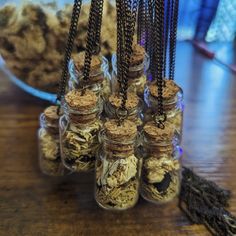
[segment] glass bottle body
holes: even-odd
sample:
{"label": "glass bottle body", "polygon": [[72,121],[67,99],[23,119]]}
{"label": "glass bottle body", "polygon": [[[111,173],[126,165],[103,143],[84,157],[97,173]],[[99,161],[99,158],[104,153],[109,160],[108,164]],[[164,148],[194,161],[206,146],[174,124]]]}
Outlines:
{"label": "glass bottle body", "polygon": [[105,135],[101,133],[102,139],[102,145],[98,153],[96,164],[96,175],[95,194],[95,198],[99,206],[105,209],[110,210],[125,210],[132,207],[137,203],[139,195],[139,183],[141,168],[140,156],[137,151],[136,143],[134,140],[125,142],[123,141],[116,141],[107,139]]}
{"label": "glass bottle body", "polygon": [[160,204],[168,202],[174,199],[179,194],[181,182],[181,162],[182,150],[179,146],[175,146],[172,142],[167,142],[157,143],[151,142],[145,137],[143,137],[143,144],[142,148],[143,158],[143,162],[141,178],[141,194],[144,199],[148,201],[156,204]]}
{"label": "glass bottle body", "polygon": [[[163,100],[163,107],[165,112],[167,116],[167,121],[173,124],[174,124],[176,132],[176,143],[180,145],[182,138],[183,118],[184,107],[183,98],[183,92],[181,88],[180,88],[178,93],[172,98],[167,100]],[[143,115],[144,117],[144,121],[147,122],[153,120],[153,117],[156,113],[158,105],[158,101],[157,98],[152,95],[149,90],[148,86],[146,86],[144,94],[145,107],[145,111]]]}
{"label": "glass bottle body", "polygon": [[[142,112],[143,103],[140,98],[138,105],[133,108],[129,109],[128,110],[128,115],[127,119],[134,122],[137,126],[137,127],[141,127],[143,123],[142,117],[143,119]],[[107,118],[108,117],[110,119],[116,119],[117,117],[117,109],[114,105],[113,106],[109,100],[106,100],[105,104],[104,102],[104,110]]]}
{"label": "glass bottle body", "polygon": [[[149,64],[149,59],[147,53],[143,62],[144,63],[142,63],[138,65],[130,66],[128,74],[128,79],[129,77],[128,84],[128,92],[131,92],[136,94],[140,97],[143,98],[144,91],[147,79],[146,76],[146,72],[148,68]],[[111,85],[112,89],[113,92],[117,92],[119,89],[119,84],[117,78],[117,61],[116,54],[113,54],[112,59],[112,69],[113,67],[112,74],[112,81]]]}
{"label": "glass bottle body", "polygon": [[39,148],[39,163],[42,173],[52,176],[61,176],[67,173],[67,171],[64,166],[61,159],[60,152],[59,131],[59,127],[53,124],[48,123],[45,118],[45,115],[42,113],[40,116],[40,128],[38,132]]}
{"label": "glass bottle body", "polygon": [[[111,91],[111,76],[109,72],[109,63],[106,57],[102,57],[101,60],[101,66],[96,69],[91,70],[90,73],[90,77],[89,81],[86,82],[86,86],[85,87],[91,90],[96,94],[104,99],[108,97],[110,95]],[[77,70],[73,60],[71,59],[68,66],[70,77],[68,83],[69,90],[78,89],[82,87],[81,82],[83,79],[83,75],[82,71]]]}
{"label": "glass bottle body", "polygon": [[[94,109],[89,112],[91,113],[81,114],[80,112],[69,109],[64,103],[64,110],[65,114],[60,118],[60,133],[61,155],[62,159],[65,166],[69,169],[78,172],[85,172],[94,170],[95,162],[95,158],[99,145],[98,138],[98,134],[102,126],[102,124],[99,118],[101,108],[99,106]],[[81,122],[81,115],[83,118],[83,122]]]}

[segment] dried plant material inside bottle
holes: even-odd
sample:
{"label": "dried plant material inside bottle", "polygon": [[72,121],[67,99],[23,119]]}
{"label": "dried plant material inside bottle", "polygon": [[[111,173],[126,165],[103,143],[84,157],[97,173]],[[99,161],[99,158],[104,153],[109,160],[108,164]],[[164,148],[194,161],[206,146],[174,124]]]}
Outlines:
{"label": "dried plant material inside bottle", "polygon": [[[183,103],[183,93],[181,88],[172,80],[166,80],[165,78],[164,82],[163,91],[163,109],[167,116],[167,121],[173,124],[178,135],[177,138],[177,143],[180,143],[182,136],[183,113],[184,106]],[[148,121],[153,120],[153,115],[157,114],[156,113],[156,109],[158,105],[158,101],[157,98],[158,96],[156,83],[151,83],[153,84],[148,85],[145,91],[144,99],[147,106],[147,109],[144,115],[145,117],[145,121]]]}
{"label": "dried plant material inside bottle", "polygon": [[109,120],[104,125],[104,129],[101,135],[102,147],[96,161],[96,200],[100,206],[106,209],[119,210],[124,210],[134,206],[137,202],[139,193],[140,161],[136,151],[136,145],[137,129],[135,123],[128,120],[124,121],[119,127],[116,120]]}
{"label": "dried plant material inside bottle", "polygon": [[62,163],[60,155],[59,132],[59,116],[57,113],[57,106],[49,106],[51,107],[46,108],[42,114],[40,116],[40,128],[38,133],[39,143],[39,158],[40,168],[43,173],[49,175],[54,176],[58,176],[63,175],[67,172]]}
{"label": "dried plant material inside bottle", "polygon": [[99,145],[98,140],[98,134],[102,126],[99,116],[101,112],[101,106],[99,98],[95,94],[93,91],[87,90],[83,92],[79,90],[71,90],[65,97],[65,101],[63,105],[64,111],[65,113],[60,120],[61,153],[65,166],[70,169],[78,172],[83,171],[88,171],[94,169],[95,161],[95,156]]}
{"label": "dried plant material inside bottle", "polygon": [[[87,88],[99,95],[106,97],[110,94],[111,90],[110,78],[109,69],[109,65],[108,60],[100,55],[93,55],[91,59],[90,76],[89,80],[86,83]],[[70,90],[81,88],[81,81],[83,78],[84,62],[85,52],[80,52],[80,53],[72,55],[72,60],[69,67],[70,72],[70,76],[69,85]]]}
{"label": "dried plant material inside bottle", "polygon": [[[127,96],[126,107],[126,108],[128,111],[128,115],[127,119],[134,122],[137,126],[141,126],[142,125],[141,114],[142,103],[138,96],[134,93],[129,92]],[[105,105],[105,112],[107,116],[108,117],[112,119],[116,118],[117,117],[116,110],[120,108],[122,101],[122,97],[118,94],[114,94],[110,96]]]}
{"label": "dried plant material inside bottle", "polygon": [[[146,83],[146,77],[145,72],[147,69],[148,65],[147,58],[147,54],[145,53],[145,49],[141,46],[137,44],[133,44],[133,53],[131,57],[129,70],[128,75],[128,91],[131,92],[136,93],[138,96],[143,97],[145,87]],[[116,72],[113,71],[113,90],[118,92],[119,88],[119,84],[116,77]]]}
{"label": "dried plant material inside bottle", "polygon": [[141,195],[147,200],[154,203],[164,203],[170,201],[178,195],[180,186],[180,157],[182,152],[180,148],[173,145],[173,142],[175,134],[174,127],[171,123],[165,122],[165,129],[158,128],[154,122],[148,122],[143,129],[143,151],[144,157],[142,171],[142,176]]}

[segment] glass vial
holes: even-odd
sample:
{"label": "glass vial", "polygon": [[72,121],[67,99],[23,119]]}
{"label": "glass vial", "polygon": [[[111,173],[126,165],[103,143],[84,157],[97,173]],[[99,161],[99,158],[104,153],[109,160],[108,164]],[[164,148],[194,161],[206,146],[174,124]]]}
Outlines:
{"label": "glass vial", "polygon": [[[127,113],[128,113],[127,119],[134,122],[136,125],[136,126],[140,127],[142,124],[142,108],[143,104],[140,98],[134,93],[130,93],[132,92],[128,93],[126,104]],[[120,95],[118,94],[112,94],[108,99],[105,104],[104,107],[105,114],[107,118],[113,119],[117,118],[117,111],[120,107],[122,102],[122,99]]]}
{"label": "glass vial", "polygon": [[[95,94],[99,95],[103,98],[105,99],[106,98],[110,95],[111,91],[111,76],[109,72],[109,64],[108,60],[104,57],[100,55],[93,55],[92,58],[91,62],[90,77],[89,81],[86,81],[86,85],[88,89],[92,90]],[[84,52],[80,52],[80,53],[72,55],[72,58],[69,63],[69,72],[70,76],[69,83],[69,90],[77,89],[81,88],[83,78],[84,60],[85,53]]]}
{"label": "glass vial", "polygon": [[104,130],[100,133],[101,148],[98,154],[96,162],[96,174],[95,197],[98,205],[105,209],[114,210],[124,210],[133,207],[136,203],[138,199],[139,193],[140,164],[140,160],[137,153],[137,129],[135,123],[128,120],[124,121],[121,125],[117,125],[117,120],[109,120],[104,125]]}
{"label": "glass vial", "polygon": [[[172,80],[166,80],[165,78],[164,82],[163,91],[163,107],[165,112],[167,116],[167,121],[173,124],[175,128],[177,136],[176,137],[176,141],[178,144],[181,143],[182,136],[183,116],[184,107],[183,100],[183,92],[181,88]],[[144,99],[146,107],[144,114],[144,118],[145,122],[153,120],[153,116],[154,114],[155,116],[158,105],[158,98],[157,100],[158,93],[158,89],[156,83],[152,83],[145,87]]]}
{"label": "glass vial", "polygon": [[[128,81],[128,91],[131,92],[136,93],[139,97],[143,98],[144,91],[146,83],[146,77],[145,72],[147,71],[149,62],[148,56],[145,52],[145,49],[141,46],[137,44],[136,43],[133,47],[133,53],[131,59],[128,76],[129,80]],[[116,93],[119,89],[119,84],[117,80],[117,61],[116,54],[113,54],[112,59],[112,65],[113,69],[112,76],[112,91]]]}
{"label": "glass vial", "polygon": [[39,160],[40,168],[43,173],[47,175],[54,176],[61,176],[65,174],[66,170],[63,165],[61,159],[60,153],[59,132],[59,117],[57,113],[57,106],[51,106],[47,108],[46,108],[42,114],[40,116],[40,128],[38,132],[39,148]]}
{"label": "glass vial", "polygon": [[63,104],[64,114],[60,119],[60,132],[61,154],[64,165],[69,169],[78,172],[84,172],[94,170],[95,162],[95,158],[99,145],[98,138],[98,134],[102,126],[102,124],[99,118],[101,111],[101,106],[99,98],[90,90],[85,90],[84,92],[80,90],[72,90],[65,96],[65,100]]}
{"label": "glass vial", "polygon": [[182,149],[178,146],[174,146],[174,135],[175,137],[174,127],[171,123],[165,122],[165,129],[161,129],[153,122],[149,122],[143,127],[142,140],[142,144],[143,162],[141,178],[141,194],[143,198],[150,202],[159,204],[168,202],[174,199],[179,193],[181,181],[180,174],[181,164],[180,160],[182,153]]}

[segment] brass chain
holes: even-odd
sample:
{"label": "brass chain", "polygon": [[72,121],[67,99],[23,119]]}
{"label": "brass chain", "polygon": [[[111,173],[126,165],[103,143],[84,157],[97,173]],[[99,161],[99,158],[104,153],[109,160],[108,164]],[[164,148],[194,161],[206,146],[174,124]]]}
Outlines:
{"label": "brass chain", "polygon": [[71,58],[71,54],[73,49],[75,37],[76,36],[79,18],[82,4],[82,0],[75,0],[74,3],[72,13],[70,27],[67,42],[65,50],[64,61],[63,61],[61,78],[57,95],[56,101],[59,101],[60,103],[62,96],[66,95],[65,94],[66,87],[68,76],[68,64]]}

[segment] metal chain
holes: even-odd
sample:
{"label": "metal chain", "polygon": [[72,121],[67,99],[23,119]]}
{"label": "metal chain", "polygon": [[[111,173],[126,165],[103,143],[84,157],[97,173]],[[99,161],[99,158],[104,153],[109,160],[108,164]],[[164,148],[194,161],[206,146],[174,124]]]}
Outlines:
{"label": "metal chain", "polygon": [[171,0],[167,0],[167,4],[166,6],[167,8],[165,12],[166,13],[165,18],[165,33],[164,31],[165,36],[164,51],[164,62],[163,73],[163,77],[166,78],[166,73],[167,57],[167,53],[169,41],[169,36],[170,22],[171,4]]}
{"label": "metal chain", "polygon": [[[88,81],[90,75],[90,71],[92,56],[94,53],[94,49],[95,49],[94,45],[96,45],[96,38],[98,41],[98,33],[100,36],[100,29],[98,30],[97,30],[99,26],[101,28],[102,14],[103,4],[103,0],[96,0],[92,0],[91,3],[89,18],[88,25],[87,37],[85,55],[84,62],[83,79],[84,81]],[[99,9],[98,11],[98,7],[99,5]],[[101,19],[100,21],[98,20]]]}
{"label": "metal chain", "polygon": [[148,26],[147,24],[148,30],[147,29],[148,34],[147,39],[148,39],[146,45],[146,50],[149,56],[150,60],[150,69],[149,69],[153,78],[154,78],[155,67],[155,63],[153,63],[153,51],[154,37],[153,32],[155,31],[154,22],[154,10],[155,0],[148,0]]}
{"label": "metal chain", "polygon": [[166,114],[164,113],[163,104],[163,49],[164,51],[163,46],[164,40],[163,42],[164,36],[164,7],[165,1],[163,0],[156,0],[155,3],[155,13],[154,22],[155,32],[154,30],[155,39],[157,39],[158,40],[154,42],[154,51],[155,55],[153,55],[154,59],[154,62],[157,69],[155,71],[155,78],[157,83],[158,93],[157,101],[158,103],[157,116],[156,114],[155,120],[157,123],[158,127],[163,129],[165,128],[164,123],[166,120]]}
{"label": "metal chain", "polygon": [[169,79],[174,80],[175,72],[175,68],[176,50],[177,32],[178,23],[179,5],[179,0],[173,0],[172,7],[171,6],[172,13],[171,13],[170,32],[170,47],[169,56],[170,60],[169,65]]}
{"label": "metal chain", "polygon": [[119,90],[121,90],[121,86],[122,70],[121,58],[123,58],[123,50],[120,49],[123,48],[123,35],[122,18],[122,10],[121,1],[117,0],[116,3],[117,21],[117,79],[119,86]]}
{"label": "metal chain", "polygon": [[127,116],[128,114],[126,107],[127,96],[128,84],[128,73],[130,64],[131,56],[133,52],[133,48],[132,48],[136,22],[137,13],[138,5],[139,0],[116,0],[117,14],[117,50],[118,80],[120,83],[120,94],[122,98],[122,102],[120,108],[117,109],[117,116],[120,124]]}
{"label": "metal chain", "polygon": [[64,61],[63,61],[61,78],[59,86],[59,91],[58,89],[57,97],[56,101],[61,101],[62,96],[66,95],[65,94],[66,87],[68,76],[68,64],[70,60],[72,51],[73,50],[74,42],[77,31],[78,22],[80,14],[82,4],[82,0],[75,0],[74,3],[72,13],[70,27],[67,42],[65,50]]}
{"label": "metal chain", "polygon": [[138,2],[137,0],[125,0],[126,12],[126,21],[124,22],[126,26],[124,27],[125,39],[125,59],[123,65],[123,70],[122,93],[121,91],[122,97],[122,101],[121,108],[124,109],[126,108],[127,95],[128,85],[128,75],[130,64],[131,57],[133,52],[133,39],[135,31],[136,19],[137,16]]}
{"label": "metal chain", "polygon": [[100,40],[101,30],[102,22],[103,10],[104,0],[100,0],[99,2],[98,0],[97,9],[97,16],[98,14],[97,21],[97,25],[96,30],[97,28],[96,35],[96,36],[94,44],[94,54],[98,54],[99,53],[101,49],[100,44]]}
{"label": "metal chain", "polygon": [[138,17],[137,34],[137,43],[141,45],[141,46],[145,46],[147,37],[146,33],[147,25],[147,13],[146,9],[145,0],[140,0],[138,8]]}

